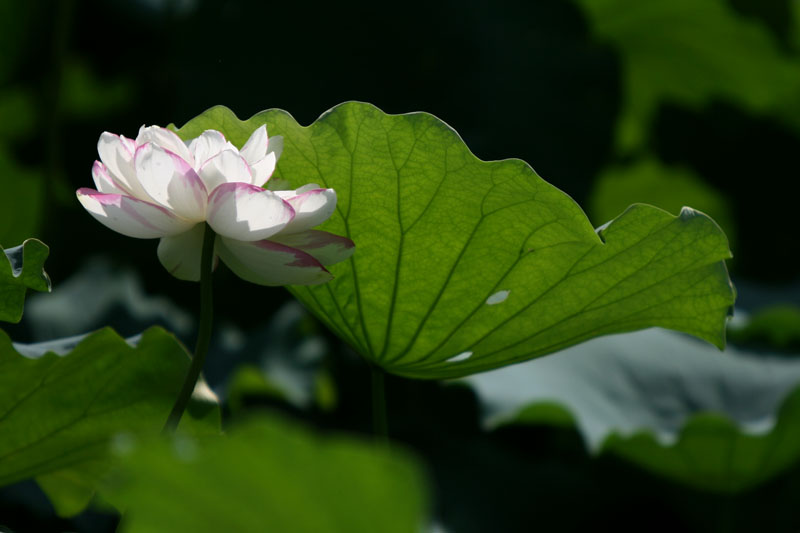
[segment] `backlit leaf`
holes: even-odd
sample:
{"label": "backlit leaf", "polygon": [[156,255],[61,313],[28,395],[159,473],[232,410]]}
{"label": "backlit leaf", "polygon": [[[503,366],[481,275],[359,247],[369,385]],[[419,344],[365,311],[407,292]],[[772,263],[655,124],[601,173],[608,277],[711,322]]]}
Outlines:
{"label": "backlit leaf", "polygon": [[269,134],[284,136],[284,150],[275,176],[295,187],[312,182],[336,189],[340,201],[335,215],[321,228],[350,237],[357,245],[353,258],[330,269],[337,278],[322,286],[291,288],[292,292],[324,322],[366,358],[392,373],[421,378],[448,378],[478,372],[544,355],[599,335],[658,326],[684,331],[723,347],[725,320],[735,297],[723,260],[730,257],[726,237],[708,216],[688,208],[676,216],[650,206],[636,204],[597,233],[574,200],[539,177],[526,163],[515,159],[486,163],[473,156],[453,129],[429,114],[388,115],[365,103],[345,103],[329,111],[308,127],[299,126],[286,112],[270,109],[242,123],[226,107],[211,108],[178,131],[188,140],[209,128],[220,129],[235,144],[241,145],[257,126],[266,122]]}

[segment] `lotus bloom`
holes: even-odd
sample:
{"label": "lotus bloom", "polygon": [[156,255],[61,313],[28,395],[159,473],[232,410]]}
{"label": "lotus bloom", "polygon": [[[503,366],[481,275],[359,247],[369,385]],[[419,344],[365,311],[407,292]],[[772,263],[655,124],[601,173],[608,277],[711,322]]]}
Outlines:
{"label": "lotus bloom", "polygon": [[352,254],[354,245],[349,239],[311,228],[327,220],[334,211],[337,198],[334,190],[310,184],[296,190],[272,191],[263,188],[272,175],[282,149],[282,137],[268,138],[265,125],[258,128],[240,150],[226,140],[222,133],[211,129],[186,144],[169,129],[153,126],[141,128],[135,140],[105,132],[98,142],[99,161],[95,161],[92,173],[97,190],[83,187],[77,191],[78,200],[93,217],[114,231],[136,238],[159,238],[158,257],[164,267],[178,279],[197,281],[200,277],[201,250],[206,221],[216,233],[215,255],[243,279],[263,285],[314,284],[323,283],[333,278],[325,266],[344,260]]}

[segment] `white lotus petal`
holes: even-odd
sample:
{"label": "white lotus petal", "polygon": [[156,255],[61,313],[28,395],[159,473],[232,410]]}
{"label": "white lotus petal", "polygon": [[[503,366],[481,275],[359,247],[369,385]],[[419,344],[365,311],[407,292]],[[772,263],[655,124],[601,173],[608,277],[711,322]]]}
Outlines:
{"label": "white lotus petal", "polygon": [[[189,281],[200,281],[200,267],[204,234],[206,224],[196,224],[192,229],[180,234],[161,238],[157,250],[158,257],[161,263],[171,275],[179,279]],[[214,268],[219,258],[215,255],[214,260]]]}
{"label": "white lotus petal", "polygon": [[252,175],[252,184],[262,187],[267,183],[275,170],[276,162],[276,158],[274,153],[268,153],[265,157],[250,166],[250,168]]}
{"label": "white lotus petal", "polygon": [[[314,183],[310,183],[300,187],[294,191],[295,195],[299,195],[312,190],[323,188],[319,185],[315,183]],[[287,191],[290,192],[292,191]]]}
{"label": "white lotus petal", "polygon": [[329,218],[335,210],[337,201],[336,192],[332,189],[314,188],[309,190],[309,187],[317,187],[314,183],[293,191],[274,191],[278,195],[289,203],[295,210],[295,216],[282,232],[282,234],[301,232],[321,224]]}
{"label": "white lotus petal", "polygon": [[105,166],[110,176],[132,196],[146,200],[149,198],[139,183],[133,165],[134,153],[131,149],[131,141],[108,132],[102,132],[97,147],[100,159]]}
{"label": "white lotus petal", "polygon": [[245,242],[220,237],[217,250],[223,262],[237,275],[243,279],[257,284],[270,286],[291,285],[314,285],[330,281],[333,277],[317,260],[305,252],[268,240]]}
{"label": "white lotus petal", "polygon": [[134,164],[139,181],[145,190],[154,201],[172,210],[178,215],[195,222],[205,221],[206,207],[208,195],[204,184],[198,175],[184,159],[175,154],[153,143],[149,142],[138,147],[135,156]]}
{"label": "white lotus petal", "polygon": [[111,229],[127,236],[138,238],[154,238],[181,233],[191,228],[194,223],[178,217],[163,207],[128,196],[119,194],[104,194],[92,189],[82,188],[77,191],[77,197],[85,209],[97,220]]}
{"label": "white lotus petal", "polygon": [[220,235],[243,241],[251,241],[262,240],[282,230],[294,218],[294,209],[273,192],[245,183],[227,183],[217,187],[209,197],[208,214],[208,223]]}
{"label": "white lotus petal", "polygon": [[251,165],[265,157],[269,141],[267,136],[266,125],[262,125],[253,132],[248,140],[240,151],[240,155]]}
{"label": "white lotus petal", "polygon": [[252,175],[246,161],[237,153],[231,150],[224,150],[210,159],[200,168],[198,173],[205,184],[208,191],[211,192],[221,184],[239,182],[248,184],[252,184]]}
{"label": "white lotus petal", "polygon": [[194,169],[200,168],[206,161],[219,153],[227,147],[228,143],[224,136],[221,132],[214,130],[206,130],[198,137],[192,140],[189,145],[189,150],[192,154],[194,158]]}
{"label": "white lotus petal", "polygon": [[132,154],[134,154],[137,146],[135,140],[128,138],[123,135],[119,135],[119,138],[125,148]]}
{"label": "white lotus petal", "polygon": [[193,156],[183,140],[175,133],[169,129],[156,126],[146,127],[142,126],[136,139],[136,143],[137,147],[149,142],[157,145],[177,155],[186,161],[190,166],[194,164]]}
{"label": "white lotus petal", "polygon": [[107,169],[103,163],[99,161],[95,161],[92,168],[92,177],[98,191],[107,194],[128,194],[124,187],[111,177]]}
{"label": "white lotus petal", "polygon": [[350,239],[327,232],[318,230],[308,230],[301,232],[287,235],[281,233],[271,238],[271,240],[303,251],[311,255],[324,265],[332,265],[347,259],[353,254],[355,245]]}

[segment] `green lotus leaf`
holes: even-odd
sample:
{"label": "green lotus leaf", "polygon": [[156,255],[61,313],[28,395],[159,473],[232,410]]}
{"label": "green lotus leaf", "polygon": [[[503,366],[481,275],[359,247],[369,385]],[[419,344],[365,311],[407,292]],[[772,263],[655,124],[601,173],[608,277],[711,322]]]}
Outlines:
{"label": "green lotus leaf", "polygon": [[20,245],[12,248],[4,249],[0,247],[4,254],[0,259],[0,320],[8,322],[19,322],[22,316],[26,290],[29,288],[40,291],[49,291],[51,287],[49,278],[43,267],[45,261],[49,253],[48,246],[36,239],[27,239]]}
{"label": "green lotus leaf", "polygon": [[595,336],[659,326],[689,333],[723,347],[726,321],[735,296],[723,261],[730,256],[726,237],[710,217],[686,207],[677,217],[651,206],[635,205],[597,232],[574,200],[541,178],[521,160],[485,162],[475,157],[452,129],[430,114],[387,115],[368,103],[345,103],[329,111],[308,127],[299,126],[285,111],[268,110],[242,122],[226,107],[213,107],[177,131],[186,140],[208,129],[218,129],[240,147],[255,128],[266,122],[269,134],[284,136],[284,149],[274,179],[285,180],[293,188],[312,182],[336,189],[339,200],[336,212],[321,228],[350,238],[357,244],[353,258],[330,269],[336,278],[326,285],[289,288],[317,317],[371,362],[399,375],[422,378],[450,378],[482,371],[548,354]]}
{"label": "green lotus leaf", "polygon": [[[189,364],[189,357],[184,347],[170,334],[159,328],[151,328],[143,333],[134,347],[110,329],[104,329],[86,336],[33,345],[14,345],[5,333],[0,330],[0,435],[0,486],[31,478],[37,478],[59,512],[65,515],[77,513],[87,504],[93,492],[94,484],[109,467],[111,448],[124,440],[160,431],[176,398]],[[220,425],[219,406],[211,400],[204,401],[195,397],[179,429],[190,434],[218,433]]]}
{"label": "green lotus leaf", "polygon": [[647,158],[633,163],[627,166],[609,166],[597,176],[589,200],[589,213],[594,221],[606,221],[611,219],[630,205],[636,203],[644,203],[656,206],[670,212],[677,212],[683,206],[688,204],[712,217],[722,228],[731,243],[735,243],[736,221],[725,195],[704,182],[699,176],[685,168],[665,166],[654,159]]}

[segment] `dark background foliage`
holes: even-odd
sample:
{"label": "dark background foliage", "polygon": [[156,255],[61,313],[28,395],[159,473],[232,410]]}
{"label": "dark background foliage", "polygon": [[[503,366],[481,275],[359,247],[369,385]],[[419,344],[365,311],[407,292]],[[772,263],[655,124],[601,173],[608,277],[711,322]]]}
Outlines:
{"label": "dark background foliage", "polygon": [[[325,3],[177,0],[171,1],[69,1],[20,4],[6,1],[3,85],[24,91],[34,117],[5,117],[29,125],[23,135],[10,136],[6,147],[23,167],[39,169],[45,176],[45,222],[35,232],[54,248],[49,269],[57,280],[73,271],[85,255],[103,249],[145,271],[148,288],[161,290],[173,284],[154,262],[137,260],[152,253],[152,242],[123,240],[98,229],[70,197],[75,188],[89,185],[96,138],[102,130],[134,136],[141,124],[183,123],[211,105],[224,104],[244,118],[270,106],[288,110],[303,125],[334,105],[347,100],[367,100],[390,114],[426,110],[453,126],[477,156],[487,160],[514,157],[528,161],[543,177],[585,205],[595,176],[620,157],[613,150],[615,124],[624,99],[621,61],[613,47],[594,38],[580,6],[565,0],[540,0],[533,2],[408,2],[394,8],[369,2]],[[797,245],[787,241],[784,229],[794,225],[792,166],[799,142],[796,133],[773,119],[755,115],[724,101],[714,101],[700,110],[669,103],[659,106],[653,130],[644,148],[655,152],[663,162],[687,165],[730,200],[739,231],[733,266],[736,276],[772,282],[795,281],[792,259]],[[788,2],[730,2],[742,14],[762,21],[784,45],[789,38]],[[61,238],[65,229],[91,238]],[[17,115],[28,110],[13,106],[3,111]]]}
{"label": "dark background foliage", "polygon": [[[52,247],[47,267],[56,287],[100,251],[119,268],[131,266],[141,275],[146,293],[164,294],[187,310],[195,307],[196,286],[172,279],[155,260],[155,242],[127,239],[100,227],[76,203],[73,190],[91,184],[90,169],[102,130],[134,136],[141,124],[180,125],[212,105],[224,104],[242,119],[271,106],[287,110],[302,124],[309,124],[328,108],[347,100],[369,101],[388,113],[428,111],[454,127],[477,156],[486,160],[514,157],[528,161],[539,174],[585,206],[596,176],[606,167],[637,155],[614,152],[615,126],[625,99],[622,61],[616,49],[594,37],[580,4],[566,0],[504,1],[450,0],[383,4],[364,0],[349,2],[266,2],[258,0],[71,0],[28,2],[0,0],[0,86],[8,101],[0,109],[0,155],[13,162],[13,171],[39,178],[44,185],[24,198],[39,215],[32,232]],[[590,460],[573,430],[511,429],[487,434],[479,428],[476,402],[470,390],[390,378],[389,397],[395,436],[419,452],[431,469],[438,515],[454,531],[572,530],[645,527],[650,530],[781,529],[797,521],[780,506],[798,487],[782,479],[752,494],[730,499],[687,491],[612,460]],[[666,163],[678,163],[694,171],[729,200],[737,236],[731,272],[744,289],[743,304],[762,303],[747,288],[753,285],[772,287],[779,300],[797,304],[796,159],[800,146],[797,130],[724,100],[714,100],[698,109],[667,101],[657,109],[652,132],[642,147]],[[367,431],[369,417],[366,367],[332,338],[331,366],[341,396],[334,412],[293,413],[322,427]],[[284,290],[249,287],[222,269],[218,277],[218,316],[250,329],[261,325],[289,296]],[[734,11],[764,24],[784,50],[791,48],[792,32],[789,1],[729,0]],[[19,503],[20,487],[0,491],[0,511],[29,520],[54,520]],[[68,528],[103,530],[110,523],[84,518],[72,523],[42,522],[38,530]],[[107,319],[127,336],[141,329],[121,312]],[[222,383],[232,364],[211,358],[210,382]],[[17,341],[35,337],[25,324],[8,330]]]}

